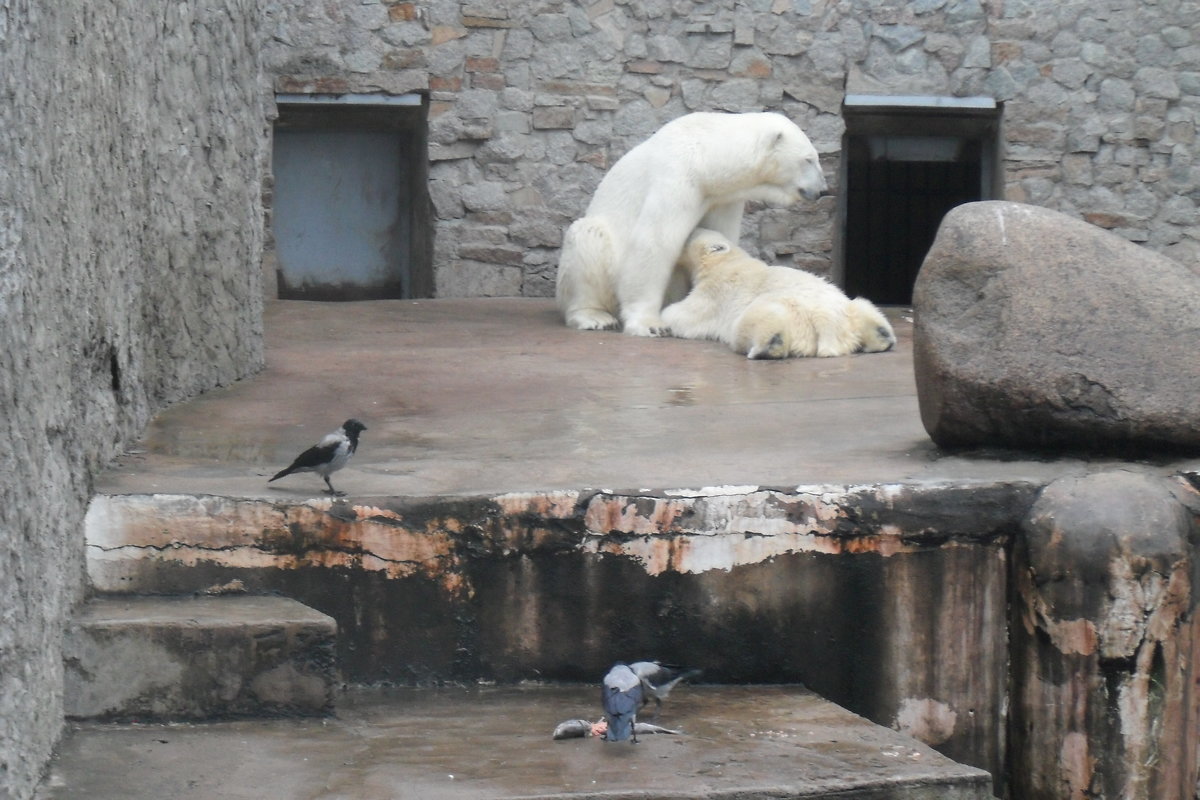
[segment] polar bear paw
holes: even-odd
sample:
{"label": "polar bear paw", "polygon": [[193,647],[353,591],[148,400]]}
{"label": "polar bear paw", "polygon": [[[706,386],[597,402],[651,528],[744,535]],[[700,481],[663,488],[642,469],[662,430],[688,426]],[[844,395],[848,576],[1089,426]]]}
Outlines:
{"label": "polar bear paw", "polygon": [[746,353],[748,359],[781,359],[789,357],[789,350],[786,344],[782,333],[775,333],[765,342],[756,342],[751,344]]}
{"label": "polar bear paw", "polygon": [[598,309],[572,310],[567,316],[567,323],[570,327],[582,330],[618,330],[622,327],[620,321],[611,313]]}
{"label": "polar bear paw", "polygon": [[623,329],[624,333],[635,336],[646,337],[668,337],[672,336],[671,328],[660,320],[656,322],[626,322]]}

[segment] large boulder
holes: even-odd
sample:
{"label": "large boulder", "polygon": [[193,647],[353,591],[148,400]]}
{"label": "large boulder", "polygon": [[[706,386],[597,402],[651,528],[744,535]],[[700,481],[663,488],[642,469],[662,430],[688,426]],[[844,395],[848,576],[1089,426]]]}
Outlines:
{"label": "large boulder", "polygon": [[1200,452],[1200,273],[1092,225],[1051,210],[1009,202],[989,201],[960,205],[946,215],[914,285],[914,360],[922,422],[933,440],[943,447],[998,446],[1127,454],[1161,451]]}

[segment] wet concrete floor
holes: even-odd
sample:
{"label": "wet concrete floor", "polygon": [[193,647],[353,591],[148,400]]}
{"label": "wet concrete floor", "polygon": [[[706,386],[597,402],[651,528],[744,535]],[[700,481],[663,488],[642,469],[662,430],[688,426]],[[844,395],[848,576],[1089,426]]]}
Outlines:
{"label": "wet concrete floor", "polygon": [[990,795],[987,773],[953,763],[928,747],[864,720],[798,687],[677,686],[659,716],[659,725],[683,731],[681,735],[642,735],[637,744],[604,742],[598,738],[551,740],[556,724],[575,717],[600,718],[597,686],[538,686],[509,688],[352,690],[339,700],[337,716],[326,719],[251,720],[197,724],[72,724],[36,800],[212,800],[216,798],[294,799],[591,798],[814,798],[919,800],[982,800]]}
{"label": "wet concrete floor", "polygon": [[893,352],[832,358],[750,361],[716,342],[628,337],[614,332],[579,332],[564,327],[550,300],[508,298],[328,303],[273,301],[266,310],[267,367],[257,376],[167,409],[152,422],[141,445],[123,457],[99,480],[98,491],[112,493],[183,493],[293,500],[319,494],[325,485],[313,474],[290,476],[270,485],[265,479],[350,416],[367,424],[358,455],[333,483],[353,496],[435,496],[591,488],[619,490],[737,485],[778,486],[956,481],[1050,480],[1063,474],[1104,467],[1104,462],[1034,459],[1026,456],[940,453],[921,426],[912,367],[911,312],[891,308],[900,342]]}

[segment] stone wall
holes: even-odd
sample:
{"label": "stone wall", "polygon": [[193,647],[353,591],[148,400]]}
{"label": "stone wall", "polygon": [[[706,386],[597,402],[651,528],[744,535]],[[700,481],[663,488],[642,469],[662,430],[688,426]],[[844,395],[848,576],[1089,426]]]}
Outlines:
{"label": "stone wall", "polygon": [[261,185],[266,147],[259,54],[261,13],[257,0],[216,0],[202,4],[0,0],[0,462],[6,465],[0,484],[0,799],[29,797],[62,727],[62,670],[60,643],[64,623],[84,591],[83,519],[94,475],[164,404],[249,375],[261,365]]}
{"label": "stone wall", "polygon": [[[1056,208],[1184,260],[1200,260],[1200,227],[1196,222],[1200,185],[1195,136],[1200,97],[1200,38],[1195,31],[1198,2],[1059,3],[1052,0],[713,0],[466,2],[455,0],[365,0],[351,4],[275,0],[267,5],[270,34],[265,57],[280,92],[426,92],[430,95],[431,192],[437,215],[434,264],[437,295],[551,295],[562,228],[579,215],[608,166],[667,120],[694,110],[776,110],[791,116],[810,134],[836,191],[844,129],[840,106],[845,93],[987,95],[1003,103],[1005,198]],[[744,242],[761,257],[829,274],[835,261],[836,198],[794,210],[756,210],[745,222]]]}

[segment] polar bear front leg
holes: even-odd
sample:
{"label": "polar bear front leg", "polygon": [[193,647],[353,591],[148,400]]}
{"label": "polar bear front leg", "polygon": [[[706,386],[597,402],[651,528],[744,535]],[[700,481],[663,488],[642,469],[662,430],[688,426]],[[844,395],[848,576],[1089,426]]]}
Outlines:
{"label": "polar bear front leg", "polygon": [[617,307],[617,300],[611,284],[613,253],[612,237],[608,226],[602,219],[585,217],[572,224],[565,233],[556,282],[556,300],[568,326],[582,330],[607,330],[620,328],[620,323],[614,314]]}
{"label": "polar bear front leg", "polygon": [[709,209],[696,227],[718,231],[735,245],[740,241],[741,225],[744,213],[744,201],[736,201],[714,206]]}
{"label": "polar bear front leg", "polygon": [[720,311],[714,299],[699,285],[685,298],[666,307],[662,312],[662,320],[670,330],[671,335],[678,338],[701,339],[720,339]]}
{"label": "polar bear front leg", "polygon": [[685,208],[673,210],[669,209],[662,214],[643,213],[632,234],[618,270],[617,293],[624,333],[637,336],[668,336],[670,331],[661,318],[661,312],[676,263],[699,215]]}

